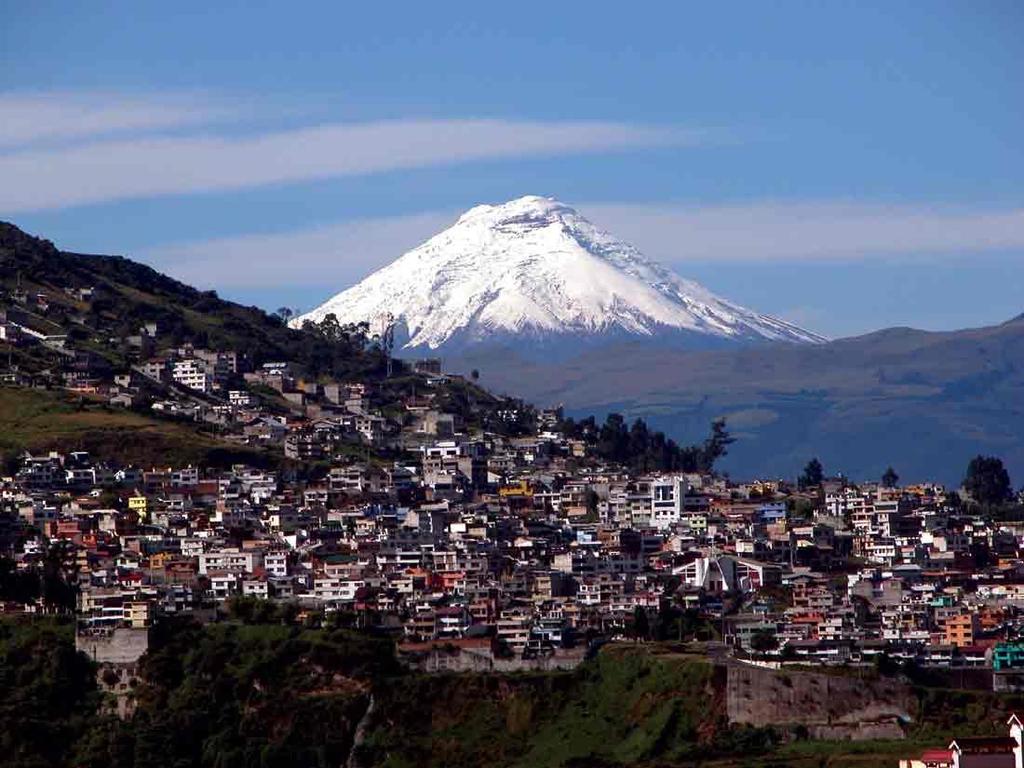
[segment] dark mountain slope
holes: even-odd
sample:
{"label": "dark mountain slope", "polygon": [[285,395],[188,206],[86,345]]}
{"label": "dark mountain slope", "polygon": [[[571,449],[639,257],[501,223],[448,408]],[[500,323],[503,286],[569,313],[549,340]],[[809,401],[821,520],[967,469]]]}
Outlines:
{"label": "dark mountain slope", "polygon": [[[19,290],[31,296],[43,292],[50,305],[45,316],[52,321],[71,330],[85,342],[91,333],[106,338],[134,335],[143,323],[157,323],[164,342],[235,350],[256,364],[272,360],[287,360],[298,364],[311,374],[374,375],[384,369],[380,355],[364,352],[361,346],[330,343],[323,338],[286,327],[281,320],[255,307],[248,307],[220,299],[214,291],[200,291],[160,273],[147,266],[122,257],[70,253],[57,249],[51,242],[27,234],[12,224],[0,221],[0,310],[10,303],[10,298]],[[119,364],[122,350],[107,345],[94,350]],[[95,288],[91,299],[72,295],[69,290]]]}
{"label": "dark mountain slope", "polygon": [[458,362],[460,366],[478,368],[489,386],[527,397],[540,405],[562,403],[574,414],[618,410],[631,416],[645,416],[653,425],[682,440],[702,432],[709,418],[725,415],[740,439],[732,448],[725,467],[740,475],[795,475],[810,456],[818,455],[830,471],[842,471],[854,477],[875,478],[891,463],[907,479],[933,478],[956,483],[970,457],[980,452],[1003,456],[1017,480],[1024,476],[1024,317],[995,326],[951,332],[932,332],[895,328],[817,346],[779,345],[695,352],[627,345],[582,354],[564,365],[510,363],[505,349],[500,356],[485,352]]}

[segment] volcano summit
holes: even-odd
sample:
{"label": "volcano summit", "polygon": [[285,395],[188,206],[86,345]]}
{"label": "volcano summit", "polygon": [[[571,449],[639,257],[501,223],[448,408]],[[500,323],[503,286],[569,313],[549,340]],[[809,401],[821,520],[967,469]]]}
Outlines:
{"label": "volcano summit", "polygon": [[590,344],[607,341],[676,339],[697,345],[765,341],[819,343],[825,338],[774,317],[761,314],[720,298],[696,282],[687,280],[642,255],[637,249],[595,226],[569,206],[549,198],[526,196],[501,205],[481,205],[468,210],[454,225],[292,323],[318,321],[331,312],[343,323],[370,322],[389,312],[402,330],[400,344],[406,348],[461,350],[484,344],[510,344],[517,347]]}

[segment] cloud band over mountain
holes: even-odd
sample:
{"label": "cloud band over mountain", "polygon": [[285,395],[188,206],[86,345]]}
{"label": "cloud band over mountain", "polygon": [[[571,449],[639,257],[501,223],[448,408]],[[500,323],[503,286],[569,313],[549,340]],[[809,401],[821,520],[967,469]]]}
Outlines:
{"label": "cloud band over mountain", "polygon": [[[137,198],[222,191],[494,159],[596,152],[638,147],[695,144],[705,139],[702,131],[602,121],[549,121],[489,119],[396,119],[352,123],[338,122],[239,135],[209,130],[180,132],[182,125],[210,121],[220,113],[197,106],[148,104],[126,99],[93,106],[76,99],[27,98],[8,95],[0,98],[0,140],[0,145],[17,146],[0,154],[0,178],[19,180],[17,184],[0,185],[0,212],[7,214]],[[24,146],[34,136],[31,125],[43,125],[42,138],[78,140],[69,146]],[[94,140],[90,136],[127,133],[142,135]],[[174,135],[152,135],[154,130],[179,128]]]}

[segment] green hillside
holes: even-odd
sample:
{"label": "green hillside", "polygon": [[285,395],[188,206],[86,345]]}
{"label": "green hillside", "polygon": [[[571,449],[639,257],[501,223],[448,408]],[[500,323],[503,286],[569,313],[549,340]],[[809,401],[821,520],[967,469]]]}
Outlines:
{"label": "green hillside", "polygon": [[225,467],[240,461],[262,466],[273,460],[269,453],[219,440],[215,436],[199,431],[194,423],[151,418],[144,415],[112,407],[63,392],[0,388],[0,457],[11,463],[18,453],[27,450],[33,452],[85,450],[98,459],[144,467],[190,464]]}
{"label": "green hillside", "polygon": [[[364,764],[388,766],[475,766],[484,765],[553,767],[571,765],[641,765],[655,761],[668,764],[721,755],[733,755],[742,744],[762,751],[772,745],[772,733],[750,729],[729,730],[725,724],[724,706],[713,666],[701,659],[661,660],[642,652],[610,648],[575,672],[525,673],[514,675],[412,675],[393,681],[385,688],[378,706],[379,718],[365,748]],[[408,718],[409,711],[418,711],[418,717]]]}

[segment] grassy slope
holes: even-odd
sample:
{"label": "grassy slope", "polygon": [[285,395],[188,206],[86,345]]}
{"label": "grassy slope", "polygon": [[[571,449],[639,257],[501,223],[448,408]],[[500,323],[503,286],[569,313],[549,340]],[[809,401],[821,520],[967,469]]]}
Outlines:
{"label": "grassy slope", "polygon": [[224,442],[196,431],[194,425],[150,418],[140,414],[96,404],[82,403],[65,393],[0,388],[0,454],[9,457],[21,451],[70,450],[87,450],[98,458],[146,466],[201,462],[221,466],[236,461],[247,460],[265,464],[266,458],[263,453]]}
{"label": "grassy slope", "polygon": [[646,765],[680,763],[734,752],[738,747],[764,749],[769,734],[751,729],[727,731],[720,685],[715,685],[716,670],[704,660],[662,660],[628,649],[607,649],[596,661],[570,673],[527,673],[515,675],[413,675],[392,681],[383,691],[379,708],[380,718],[367,744],[368,763],[389,766],[505,766]]}

